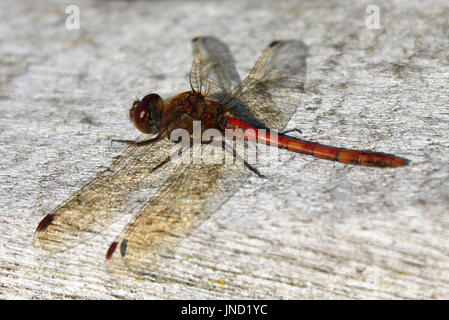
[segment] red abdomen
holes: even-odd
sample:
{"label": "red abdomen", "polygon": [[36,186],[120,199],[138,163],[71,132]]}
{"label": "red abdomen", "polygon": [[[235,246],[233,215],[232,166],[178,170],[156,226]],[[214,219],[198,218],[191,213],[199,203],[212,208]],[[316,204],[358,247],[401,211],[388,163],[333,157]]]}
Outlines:
{"label": "red abdomen", "polygon": [[243,131],[236,131],[235,136],[242,139],[276,146],[280,148],[295,152],[312,155],[319,158],[357,165],[383,167],[398,167],[408,165],[409,160],[389,154],[378,152],[373,152],[341,148],[323,145],[317,143],[271,133],[267,132],[263,134],[257,129],[236,118],[228,118],[226,125],[226,129],[240,129]]}

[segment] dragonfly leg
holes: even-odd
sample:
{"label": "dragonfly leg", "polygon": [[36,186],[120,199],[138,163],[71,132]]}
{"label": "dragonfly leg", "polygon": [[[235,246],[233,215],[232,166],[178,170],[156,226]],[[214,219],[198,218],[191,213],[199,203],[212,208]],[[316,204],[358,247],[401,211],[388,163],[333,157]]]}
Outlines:
{"label": "dragonfly leg", "polygon": [[114,142],[124,143],[130,145],[137,146],[141,146],[148,145],[159,140],[161,136],[157,136],[153,138],[148,140],[137,142],[133,140],[127,140],[115,139],[111,139],[111,143]]}
{"label": "dragonfly leg", "polygon": [[[173,153],[161,162],[158,165],[151,169],[151,172],[153,172],[158,169],[165,165],[165,164],[169,163],[172,158],[176,155],[180,156],[179,155],[179,151],[176,151]],[[194,147],[193,146],[193,140],[191,140],[190,143],[190,148]],[[180,139],[180,141],[176,142],[177,144],[182,142],[181,141]]]}
{"label": "dragonfly leg", "polygon": [[[245,168],[246,167],[250,170],[254,172],[256,174],[261,178],[267,178],[262,174],[261,174],[257,168],[253,166],[246,162],[246,160],[242,160],[244,161]],[[237,155],[238,157],[238,154]]]}
{"label": "dragonfly leg", "polygon": [[151,169],[151,172],[153,172],[158,169],[162,167],[162,166],[166,164],[171,160],[171,156],[169,156],[157,165]]}
{"label": "dragonfly leg", "polygon": [[237,160],[243,162],[246,168],[247,168],[256,174],[261,178],[267,178],[262,174],[261,174],[259,170],[255,167],[248,163],[245,159],[241,158],[239,154],[237,153],[235,149],[230,146],[224,141],[224,145],[223,143],[222,146],[225,150],[226,151],[232,152],[233,157]]}
{"label": "dragonfly leg", "polygon": [[291,132],[299,132],[297,133],[302,134],[302,131],[298,128],[295,128],[281,132],[280,133],[280,134],[284,135]]}

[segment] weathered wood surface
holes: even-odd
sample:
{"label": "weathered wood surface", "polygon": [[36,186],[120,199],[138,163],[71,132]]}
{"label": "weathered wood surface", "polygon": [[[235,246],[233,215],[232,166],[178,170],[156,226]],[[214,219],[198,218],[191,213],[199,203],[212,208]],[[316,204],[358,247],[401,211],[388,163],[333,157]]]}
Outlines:
{"label": "weathered wood surface", "polygon": [[[67,30],[65,24],[67,2],[4,1],[0,1],[0,220],[0,298],[51,299],[134,298],[287,298],[292,299],[339,298],[449,298],[449,27],[449,9],[446,1],[379,1],[373,2],[307,1],[297,5],[297,1],[208,2],[77,2],[81,12],[80,30]],[[170,281],[130,277],[116,280],[105,271],[106,248],[126,221],[121,221],[88,243],[66,252],[49,256],[39,256],[32,247],[33,230],[45,214],[109,165],[113,157],[123,151],[123,146],[109,143],[112,138],[132,139],[139,135],[127,120],[127,109],[135,97],[151,92],[177,92],[188,88],[187,76],[191,62],[190,38],[205,34],[214,35],[229,45],[242,76],[246,74],[263,48],[274,39],[296,38],[305,42],[309,48],[306,94],[288,128],[300,127],[305,138],[332,145],[390,152],[409,158],[412,164],[405,168],[385,170],[350,166],[284,152],[281,160],[259,168],[268,179],[252,176],[236,194],[181,244],[168,267]],[[372,3],[380,8],[380,30],[367,29],[365,8]]]}

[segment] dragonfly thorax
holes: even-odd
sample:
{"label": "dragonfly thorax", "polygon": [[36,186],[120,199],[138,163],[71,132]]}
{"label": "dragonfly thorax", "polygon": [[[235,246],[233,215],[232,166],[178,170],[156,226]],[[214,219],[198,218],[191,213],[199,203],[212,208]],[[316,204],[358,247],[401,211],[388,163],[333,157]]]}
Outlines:
{"label": "dragonfly thorax", "polygon": [[201,130],[203,131],[212,128],[220,129],[222,127],[222,120],[226,110],[225,106],[216,100],[204,96],[200,93],[195,91],[187,91],[177,95],[167,102],[162,117],[162,126],[161,130],[166,130],[168,137],[174,129],[184,129],[191,133],[193,129],[193,123],[196,121],[201,122]]}

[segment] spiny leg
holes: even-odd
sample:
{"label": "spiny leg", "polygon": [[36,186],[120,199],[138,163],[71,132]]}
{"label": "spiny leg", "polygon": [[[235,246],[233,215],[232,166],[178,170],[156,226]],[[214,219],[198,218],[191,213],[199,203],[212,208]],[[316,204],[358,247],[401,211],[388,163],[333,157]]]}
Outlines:
{"label": "spiny leg", "polygon": [[[150,170],[153,172],[158,169],[165,165],[165,164],[169,163],[174,156],[179,156],[180,154],[180,150],[176,151],[171,154],[165,159],[156,166]],[[194,141],[190,140],[190,148],[194,147],[193,146],[193,142]],[[176,142],[176,144],[181,143],[181,139],[180,141]]]}
{"label": "spiny leg", "polygon": [[143,146],[148,145],[159,140],[162,136],[163,135],[157,135],[157,136],[151,139],[143,141],[137,142],[133,140],[127,140],[115,139],[111,139],[111,145],[113,141],[114,142],[124,143],[129,145],[138,146]]}
{"label": "spiny leg", "polygon": [[[180,150],[176,151],[169,156],[156,166],[150,170],[152,172],[160,168],[166,164],[170,162],[171,159],[175,156],[180,156]],[[204,144],[208,144],[214,141],[212,140],[208,141],[203,141],[200,143]],[[189,148],[192,148],[193,146],[193,139],[191,139]],[[180,140],[175,143],[177,144],[182,142],[182,140]]]}
{"label": "spiny leg", "polygon": [[279,134],[284,135],[288,134],[286,133],[294,132],[298,132],[299,134],[303,134],[302,133],[301,129],[297,128],[292,128],[294,129],[290,129],[279,133]]}
{"label": "spiny leg", "polygon": [[150,172],[154,172],[156,170],[160,168],[169,162],[170,162],[171,158],[171,155],[169,156],[157,165],[156,166],[152,168]]}
{"label": "spiny leg", "polygon": [[235,149],[230,146],[230,145],[225,142],[227,141],[223,141],[222,147],[227,151],[232,152],[233,157],[237,160],[235,161],[242,161],[247,168],[252,171],[260,177],[263,178],[267,178],[262,174],[260,173],[258,169],[254,167],[250,164],[237,153]]}

